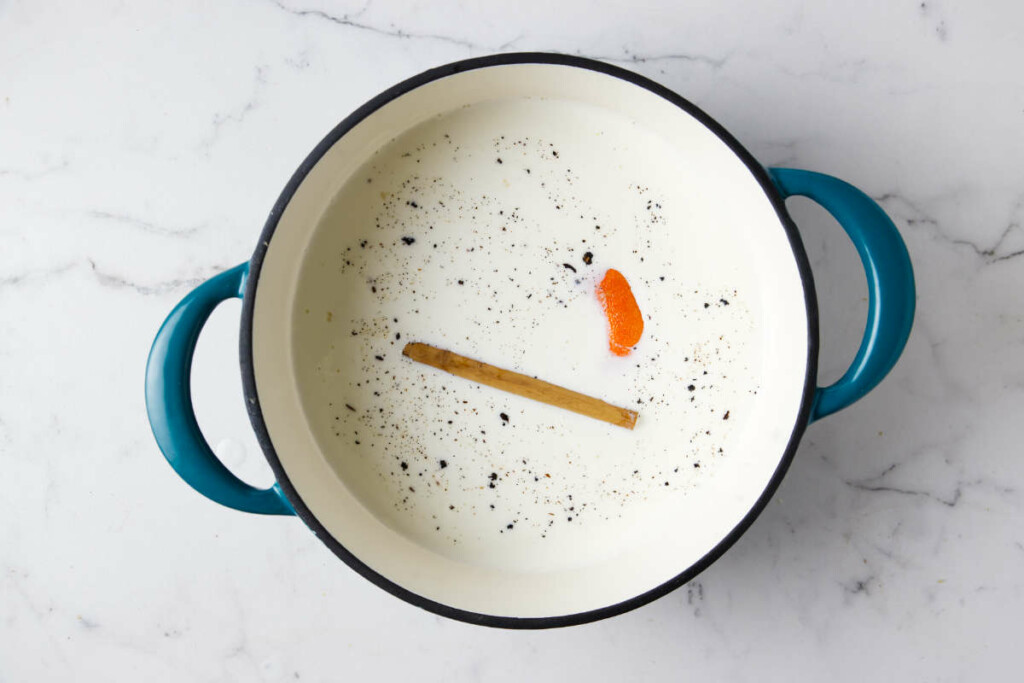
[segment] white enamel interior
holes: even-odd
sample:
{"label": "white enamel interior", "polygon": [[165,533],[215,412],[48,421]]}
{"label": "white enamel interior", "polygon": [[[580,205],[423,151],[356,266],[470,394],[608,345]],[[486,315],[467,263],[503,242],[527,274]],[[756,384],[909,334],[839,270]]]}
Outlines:
{"label": "white enamel interior", "polygon": [[[332,536],[370,568],[412,593],[465,611],[508,617],[550,617],[603,608],[651,590],[699,561],[748,514],[779,464],[798,414],[806,368],[808,323],[798,268],[782,224],[757,180],[726,144],[686,112],[640,86],[594,71],[558,65],[522,64],[478,69],[433,81],[389,102],[342,137],[310,171],[279,219],[257,285],[253,324],[253,355],[256,385],[267,429],[285,472],[306,505]],[[642,417],[632,432],[475,386],[400,357],[406,340],[431,343],[637,409]],[[601,311],[592,295],[594,281],[609,266],[627,274],[645,316],[645,337],[626,360],[609,354]],[[420,175],[409,194],[436,205],[427,180],[440,177],[447,196],[460,192],[467,207],[486,195],[481,214],[425,213],[407,204],[398,181]],[[515,238],[531,244],[528,261],[537,271],[516,281],[487,273],[516,265]],[[500,233],[499,206],[518,208],[518,222]],[[387,383],[355,388],[359,377],[388,368]],[[486,261],[464,251],[488,229]],[[462,147],[449,158],[435,147],[446,132]],[[455,426],[446,428],[444,418],[458,405],[468,406]],[[422,141],[422,163],[398,153]],[[491,301],[505,312],[499,325],[487,321]],[[381,243],[376,253],[357,247],[363,237]],[[375,425],[367,414],[387,410],[387,425]],[[550,263],[538,257],[546,235],[550,238]],[[595,264],[584,266],[580,256],[593,245]],[[565,307],[551,304],[544,291],[566,299]],[[541,160],[545,143],[562,154]],[[594,216],[608,222],[599,241]],[[496,489],[486,486],[491,472],[501,473]],[[388,226],[373,225],[387,205]],[[539,297],[524,298],[533,277]],[[509,148],[512,140],[527,137],[530,145]],[[399,243],[405,234],[417,236],[412,246]],[[459,443],[444,436],[458,427]]]}

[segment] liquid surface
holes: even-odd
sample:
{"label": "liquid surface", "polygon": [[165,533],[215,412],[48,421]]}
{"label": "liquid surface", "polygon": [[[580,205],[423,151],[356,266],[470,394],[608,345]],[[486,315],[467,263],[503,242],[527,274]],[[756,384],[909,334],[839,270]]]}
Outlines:
{"label": "liquid surface", "polygon": [[[737,257],[737,235],[696,192],[674,181],[686,154],[618,116],[583,104],[518,99],[474,105],[431,119],[385,145],[348,181],[324,217],[305,258],[295,306],[294,361],[307,415],[325,455],[341,480],[380,520],[423,546],[470,563],[540,570],[576,566],[624,551],[653,516],[671,514],[673,502],[712,476],[729,453],[758,389],[760,316],[755,282]],[[639,411],[633,432],[466,381],[402,357],[406,342],[421,341]],[[609,349],[608,321],[594,292],[610,267],[626,276],[642,316],[643,335],[630,354],[620,358]]]}

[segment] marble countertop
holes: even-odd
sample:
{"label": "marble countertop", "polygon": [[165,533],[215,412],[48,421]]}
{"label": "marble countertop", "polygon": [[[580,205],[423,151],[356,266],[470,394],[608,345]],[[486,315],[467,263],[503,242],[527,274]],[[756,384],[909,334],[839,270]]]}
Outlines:
{"label": "marble countertop", "polygon": [[[878,3],[724,2],[403,3],[284,0],[215,3],[0,2],[0,469],[0,680],[194,681],[935,680],[1010,680],[1016,671],[1018,621],[1024,610],[1024,296],[1024,40],[1024,5],[1015,2],[959,3],[937,0]],[[248,516],[207,502],[182,483],[161,458],[145,418],[141,378],[152,335],[172,305],[201,280],[247,258],[274,199],[301,159],[340,118],[385,87],[435,65],[486,53],[544,49],[594,57],[635,70],[673,88],[718,119],[765,164],[807,168],[841,176],[876,198],[898,223],[915,263],[919,293],[917,322],[903,358],[890,377],[861,403],[809,428],[787,478],[761,517],[727,554],[689,585],[635,612],[583,627],[541,632],[495,631],[442,619],[401,602],[348,570],[297,519]],[[255,484],[272,481],[241,406],[237,353],[238,301],[218,308],[199,344],[193,378],[199,422],[228,466]],[[824,211],[800,199],[790,203],[813,263],[821,307],[823,380],[838,378],[856,350],[866,311],[864,278],[855,251]]]}

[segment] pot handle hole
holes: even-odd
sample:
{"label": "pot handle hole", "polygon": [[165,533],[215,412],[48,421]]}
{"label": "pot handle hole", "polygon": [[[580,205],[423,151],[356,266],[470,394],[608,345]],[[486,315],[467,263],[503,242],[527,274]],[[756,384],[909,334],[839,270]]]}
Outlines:
{"label": "pot handle hole", "polygon": [[823,207],[836,219],[855,245],[866,272],[869,296],[869,305],[864,336],[855,358],[846,373],[833,385],[816,388],[810,418],[812,422],[849,406],[871,391],[890,371],[901,355],[911,330],[915,309],[915,285],[912,266],[906,246],[893,222],[873,200],[857,188],[832,176],[804,170],[781,168],[772,168],[767,171],[783,197],[798,196],[808,197]]}
{"label": "pot handle hole", "polygon": [[218,460],[202,434],[196,419],[192,402],[190,376],[194,351],[200,332],[216,306],[227,299],[242,296],[248,271],[248,263],[243,263],[208,280],[186,295],[170,313],[157,333],[147,362],[145,388],[147,413],[153,433],[160,448],[169,463],[182,479],[200,493],[215,502],[241,511],[264,514],[293,515],[294,511],[277,483],[267,489],[258,489],[240,480]]}

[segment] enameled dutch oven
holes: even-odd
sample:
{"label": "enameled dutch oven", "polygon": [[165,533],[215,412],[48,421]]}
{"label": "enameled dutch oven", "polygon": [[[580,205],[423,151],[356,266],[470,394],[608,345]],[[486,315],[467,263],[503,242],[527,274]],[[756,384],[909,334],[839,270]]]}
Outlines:
{"label": "enameled dutch oven", "polygon": [[[388,89],[343,120],[306,158],[275,204],[251,259],[195,288],[173,310],[156,336],[146,371],[147,410],[156,440],[170,464],[191,487],[219,504],[252,513],[298,515],[338,557],[377,586],[436,614],[487,626],[539,628],[578,624],[622,613],[665,594],[702,572],[748,528],[779,485],[807,425],[858,400],[880,382],[897,361],[911,329],[916,296],[909,255],[893,223],[868,196],[838,179],[810,171],[763,167],[719,124],[686,100],[639,75],[595,61],[552,54],[507,54],[458,62],[426,72]],[[190,366],[197,337],[214,307],[233,296],[243,298],[240,351],[246,407],[277,484],[261,491],[237,479],[216,458],[197,426],[190,395]],[[853,240],[866,270],[870,300],[865,337],[849,371],[831,387],[816,388],[818,324],[812,272],[783,200],[806,195],[830,211]],[[431,343],[638,409],[640,419],[632,431],[528,401],[417,365],[400,354],[406,340]],[[610,355],[593,285],[607,267],[624,272],[643,311],[644,335],[625,359]]]}

